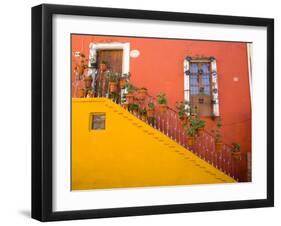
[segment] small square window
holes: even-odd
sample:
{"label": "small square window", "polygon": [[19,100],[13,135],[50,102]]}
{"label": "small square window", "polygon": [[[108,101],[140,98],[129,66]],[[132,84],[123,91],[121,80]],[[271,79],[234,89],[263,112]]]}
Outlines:
{"label": "small square window", "polygon": [[91,116],[91,130],[105,130],[105,117],[106,119],[105,113],[92,113]]}

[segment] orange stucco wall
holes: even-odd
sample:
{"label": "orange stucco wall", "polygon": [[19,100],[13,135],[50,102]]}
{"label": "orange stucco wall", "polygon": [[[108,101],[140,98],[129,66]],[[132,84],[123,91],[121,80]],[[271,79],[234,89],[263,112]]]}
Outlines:
{"label": "orange stucco wall", "polygon": [[[224,142],[229,143],[236,142],[241,144],[241,150],[245,153],[251,151],[251,109],[247,57],[247,48],[246,43],[222,42],[185,40],[163,39],[120,37],[80,35],[72,35],[72,53],[76,51],[82,51],[88,58],[90,42],[98,43],[105,42],[129,42],[131,50],[136,49],[140,51],[139,57],[130,59],[131,82],[139,87],[144,87],[148,88],[150,94],[154,96],[161,91],[165,92],[168,97],[168,105],[174,107],[176,101],[183,101],[183,90],[184,83],[183,66],[183,61],[186,56],[190,56],[215,57],[217,61],[217,66],[219,93],[220,112],[223,125],[222,130]],[[209,128],[213,126],[212,120],[208,119]],[[75,59],[72,54],[73,68]],[[239,80],[235,82],[233,77],[237,77]],[[72,95],[75,96],[74,90]],[[78,83],[75,85],[83,85]]]}

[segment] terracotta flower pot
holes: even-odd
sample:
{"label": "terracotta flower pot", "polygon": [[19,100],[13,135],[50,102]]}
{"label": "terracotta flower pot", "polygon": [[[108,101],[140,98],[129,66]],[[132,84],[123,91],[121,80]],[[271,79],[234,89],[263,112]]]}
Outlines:
{"label": "terracotta flower pot", "polygon": [[126,102],[122,104],[122,105],[124,109],[128,109],[128,105],[130,105]]}
{"label": "terracotta flower pot", "polygon": [[219,152],[222,150],[223,143],[221,142],[216,142],[215,145],[215,149],[218,153]]}
{"label": "terracotta flower pot", "polygon": [[198,128],[198,129],[197,132],[198,130],[198,135],[202,135],[204,131],[204,127],[200,127],[202,128]]}
{"label": "terracotta flower pot", "polygon": [[90,92],[89,92],[86,97],[89,98],[93,98],[94,97],[94,93]]}
{"label": "terracotta flower pot", "polygon": [[138,90],[138,99],[140,100],[144,100],[146,97],[147,93],[147,89],[142,88]]}
{"label": "terracotta flower pot", "polygon": [[77,65],[77,72],[79,76],[83,75],[84,74],[85,66],[86,65]]}
{"label": "terracotta flower pot", "polygon": [[126,99],[128,104],[132,104],[134,101],[134,95],[130,93],[129,92],[126,96]]}
{"label": "terracotta flower pot", "polygon": [[147,117],[149,117],[150,118],[154,116],[154,109],[149,108],[148,110],[147,108]]}
{"label": "terracotta flower pot", "polygon": [[141,120],[146,121],[147,120],[147,116],[146,115],[142,115],[141,118]]}
{"label": "terracotta flower pot", "polygon": [[79,99],[80,98],[84,98],[85,96],[85,90],[83,89],[79,89],[78,94]]}
{"label": "terracotta flower pot", "polygon": [[99,63],[99,68],[101,72],[105,72],[107,69],[107,65],[103,63],[101,63],[100,65]]}
{"label": "terracotta flower pot", "polygon": [[86,88],[91,88],[93,79],[90,77],[85,77],[84,81],[85,87]]}
{"label": "terracotta flower pot", "polygon": [[159,111],[162,113],[166,112],[167,108],[167,105],[163,104],[159,104]]}
{"label": "terracotta flower pot", "polygon": [[113,93],[117,92],[118,88],[117,84],[118,86],[118,83],[116,82],[109,82],[109,90],[112,94]]}
{"label": "terracotta flower pot", "polygon": [[187,123],[187,117],[185,115],[184,117],[180,117],[181,124],[184,125]]}
{"label": "terracotta flower pot", "polygon": [[123,89],[124,89],[127,83],[127,80],[125,78],[121,78],[119,84],[120,84],[120,88]]}
{"label": "terracotta flower pot", "polygon": [[232,157],[237,160],[240,160],[241,154],[240,150],[239,152],[233,152],[232,150]]}
{"label": "terracotta flower pot", "polygon": [[194,144],[194,137],[192,136],[188,136],[187,138],[187,142],[188,146],[193,146]]}
{"label": "terracotta flower pot", "polygon": [[133,115],[138,116],[138,110],[133,110]]}

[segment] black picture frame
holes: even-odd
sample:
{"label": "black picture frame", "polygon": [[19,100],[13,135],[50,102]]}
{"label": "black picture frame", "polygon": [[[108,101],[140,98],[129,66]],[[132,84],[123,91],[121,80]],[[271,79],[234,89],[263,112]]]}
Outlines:
{"label": "black picture frame", "polygon": [[[57,5],[43,4],[32,8],[32,218],[42,221],[71,220],[75,219],[98,218],[130,216],[143,215],[204,211],[267,207],[274,206],[274,19],[230,16],[194,14],[171,12],[149,11],[126,9],[92,7]],[[267,27],[267,198],[254,200],[217,202],[186,204],[173,204],[167,205],[101,209],[55,212],[52,209],[52,108],[52,19],[54,14],[107,17],[116,18],[127,18],[152,20],[173,21],[219,24],[236,25],[242,25],[263,27]]]}

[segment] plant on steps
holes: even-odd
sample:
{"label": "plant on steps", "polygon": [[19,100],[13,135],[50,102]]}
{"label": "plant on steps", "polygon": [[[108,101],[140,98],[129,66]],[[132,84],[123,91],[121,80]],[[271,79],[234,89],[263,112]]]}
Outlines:
{"label": "plant on steps", "polygon": [[93,79],[92,76],[86,76],[84,79],[84,84],[86,89],[89,88],[93,87],[92,86]]}
{"label": "plant on steps", "polygon": [[99,69],[101,72],[105,72],[107,69],[108,62],[106,61],[101,61],[101,63],[99,65]]}
{"label": "plant on steps", "polygon": [[127,110],[129,105],[126,99],[126,94],[123,94],[122,97],[121,102],[121,106],[125,109]]}
{"label": "plant on steps", "polygon": [[121,89],[122,89],[126,88],[126,84],[127,84],[129,79],[131,75],[129,71],[128,73],[124,73],[120,78],[119,84]]}
{"label": "plant on steps", "polygon": [[157,99],[159,106],[159,111],[162,113],[166,111],[167,109],[167,98],[165,93],[161,92],[157,95]]}
{"label": "plant on steps", "polygon": [[188,120],[190,106],[189,108],[189,102],[187,101],[182,102],[182,101],[180,102],[176,102],[176,109],[178,110],[178,114],[179,118],[181,121],[182,125],[186,125]]}
{"label": "plant on steps", "polygon": [[138,92],[138,99],[141,101],[145,100],[147,93],[147,88],[143,87],[139,89]]}
{"label": "plant on steps", "polygon": [[221,151],[223,143],[222,142],[222,137],[221,132],[220,130],[222,126],[221,119],[222,118],[218,118],[218,120],[216,126],[217,127],[216,130],[212,130],[213,134],[214,134],[215,144],[215,150],[219,152],[220,151]]}
{"label": "plant on steps", "polygon": [[132,84],[128,83],[127,83],[125,87],[127,91],[126,98],[128,104],[132,104],[134,101],[134,93],[136,89]]}
{"label": "plant on steps", "polygon": [[136,116],[138,116],[139,110],[139,105],[135,103],[131,104],[129,106],[129,111],[130,111]]}
{"label": "plant on steps", "polygon": [[193,146],[194,144],[194,139],[196,132],[195,128],[191,126],[187,128],[187,133],[188,137],[187,138],[187,142],[188,146]]}
{"label": "plant on steps", "polygon": [[116,93],[118,90],[118,84],[120,77],[120,73],[114,72],[110,72],[106,75],[108,76],[109,84],[109,92],[112,93]]}
{"label": "plant on steps", "polygon": [[203,120],[202,120],[199,118],[197,122],[197,131],[199,135],[202,135],[205,127],[206,122]]}
{"label": "plant on steps", "polygon": [[140,109],[139,114],[140,114],[141,120],[146,121],[147,121],[147,111],[144,107],[143,109]]}
{"label": "plant on steps", "polygon": [[155,106],[156,105],[152,102],[149,102],[148,105],[147,113],[147,117],[150,118],[154,116]]}
{"label": "plant on steps", "polygon": [[82,88],[78,90],[78,97],[80,98],[84,98],[85,96],[85,90]]}
{"label": "plant on steps", "polygon": [[81,53],[76,57],[79,57],[80,61],[79,63],[75,65],[74,70],[75,71],[77,75],[77,79],[80,80],[84,77],[84,73],[85,71],[88,67],[87,62],[86,64],[87,60],[86,58],[85,60],[85,55],[82,53]]}
{"label": "plant on steps", "polygon": [[156,118],[154,117],[148,117],[147,121],[149,122],[147,123],[153,127],[157,126],[156,125]]}
{"label": "plant on steps", "polygon": [[109,94],[109,98],[113,100],[112,101],[116,102],[117,103],[119,99],[119,94],[114,92],[113,92]]}
{"label": "plant on steps", "polygon": [[199,116],[194,116],[196,117],[192,116],[194,117],[190,119],[190,123],[195,130],[197,134],[198,133],[200,136],[203,133],[206,122],[203,120],[201,120]]}
{"label": "plant on steps", "polygon": [[237,143],[232,143],[232,149],[231,151],[233,158],[239,160],[241,157],[241,145]]}

